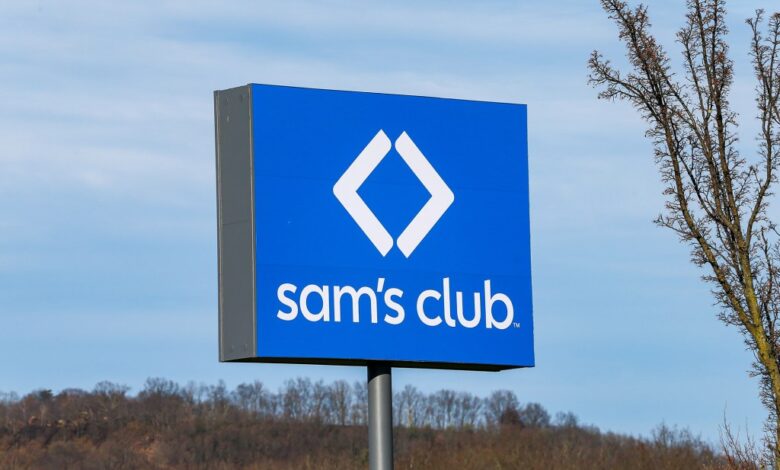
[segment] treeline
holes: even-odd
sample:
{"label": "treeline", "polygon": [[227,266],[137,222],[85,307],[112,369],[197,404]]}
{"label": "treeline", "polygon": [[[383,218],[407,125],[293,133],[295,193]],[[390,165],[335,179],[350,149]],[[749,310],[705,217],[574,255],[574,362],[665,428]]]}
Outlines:
{"label": "treeline", "polygon": [[[329,384],[303,379],[290,380],[277,390],[270,390],[260,381],[241,385],[230,391],[222,381],[218,385],[188,384],[183,386],[164,378],[149,378],[140,392],[131,397],[128,387],[107,382],[98,383],[93,390],[67,389],[55,394],[49,390],[39,390],[21,397],[14,394],[0,394],[0,468],[60,469],[187,468],[215,468],[345,469],[366,467],[367,389],[365,383],[334,382]],[[409,385],[394,394],[397,468],[402,469],[569,468],[656,468],[724,468],[728,461],[691,433],[660,427],[649,440],[601,432],[593,427],[581,426],[573,413],[559,413],[553,417],[538,403],[521,403],[513,391],[497,391],[486,397],[448,390],[427,394]]]}
{"label": "treeline", "polygon": [[[149,378],[135,399],[128,399],[129,387],[108,382],[101,382],[90,392],[78,389],[66,389],[55,396],[50,390],[39,390],[21,398],[12,393],[0,393],[0,419],[3,423],[43,421],[56,414],[66,419],[73,419],[74,406],[93,419],[98,416],[124,419],[130,416],[143,417],[151,412],[154,426],[167,423],[166,414],[173,420],[178,412],[194,410],[206,417],[228,413],[233,409],[261,420],[282,420],[337,425],[365,425],[367,421],[367,387],[365,382],[336,381],[330,384],[303,378],[287,381],[278,391],[271,391],[260,381],[238,385],[234,390],[228,390],[224,382],[214,385],[190,383],[184,386],[163,378]],[[395,393],[393,407],[395,425],[405,427],[446,429],[474,429],[492,427],[502,424],[514,424],[526,427],[577,426],[577,417],[571,413],[559,413],[553,418],[538,402],[521,405],[515,393],[507,390],[496,391],[486,398],[481,398],[470,393],[443,390],[427,395],[414,386],[409,385]]]}

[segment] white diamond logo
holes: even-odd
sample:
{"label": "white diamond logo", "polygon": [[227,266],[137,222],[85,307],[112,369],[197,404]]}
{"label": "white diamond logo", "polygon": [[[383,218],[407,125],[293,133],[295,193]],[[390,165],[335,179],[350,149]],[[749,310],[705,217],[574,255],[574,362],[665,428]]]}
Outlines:
{"label": "white diamond logo", "polygon": [[[385,257],[393,245],[393,238],[357,192],[363,183],[390,151],[392,143],[384,131],[380,130],[362,151],[336,183],[333,188],[334,195],[381,254]],[[396,242],[399,249],[408,258],[448,209],[454,201],[453,193],[408,135],[405,131],[395,140],[395,149],[429,193],[431,197],[403,231]]]}

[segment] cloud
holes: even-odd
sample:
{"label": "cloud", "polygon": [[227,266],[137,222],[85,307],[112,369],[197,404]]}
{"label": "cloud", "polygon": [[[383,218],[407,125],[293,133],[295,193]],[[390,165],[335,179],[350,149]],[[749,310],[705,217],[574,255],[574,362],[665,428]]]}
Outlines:
{"label": "cloud", "polygon": [[[551,89],[568,87],[582,77],[555,76],[538,82],[539,70],[505,61],[499,73],[458,73],[463,67],[426,70],[427,54],[399,64],[397,49],[415,53],[406,42],[394,47],[391,38],[404,38],[423,47],[432,41],[445,41],[452,47],[462,42],[477,41],[484,47],[535,47],[569,35],[593,35],[572,12],[550,18],[539,5],[522,7],[500,2],[491,9],[461,3],[450,8],[432,6],[372,4],[366,9],[349,2],[267,2],[259,7],[248,3],[224,5],[205,2],[166,2],[158,8],[124,5],[114,8],[98,2],[55,3],[42,1],[37,8],[5,7],[9,27],[0,30],[0,54],[11,70],[0,79],[0,96],[7,112],[0,116],[6,152],[0,156],[0,169],[16,177],[6,190],[29,181],[81,185],[104,191],[121,190],[124,184],[149,184],[150,179],[168,181],[174,193],[192,186],[188,177],[203,183],[211,177],[212,165],[205,163],[213,154],[210,90],[252,81],[273,83],[527,102]],[[535,116],[538,133],[552,133],[545,118],[557,112],[550,124],[564,126],[576,118],[578,125],[568,127],[586,133],[592,120],[581,118],[586,108],[593,108],[588,96],[577,101],[546,102]],[[280,46],[286,40],[295,44],[297,36],[335,34],[322,42],[339,42],[341,58],[375,49],[385,52],[377,63],[321,56],[320,50]],[[258,31],[245,48],[239,41],[224,41],[234,27]],[[266,28],[281,31],[282,38],[264,42]],[[457,63],[457,51],[447,51],[441,62]]]}

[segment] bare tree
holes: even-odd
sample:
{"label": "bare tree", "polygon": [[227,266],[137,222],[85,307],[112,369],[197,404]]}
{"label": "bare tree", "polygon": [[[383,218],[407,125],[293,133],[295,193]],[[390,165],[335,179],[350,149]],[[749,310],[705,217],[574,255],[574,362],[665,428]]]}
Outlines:
{"label": "bare tree", "polygon": [[348,383],[342,379],[333,383],[330,388],[332,406],[335,414],[335,423],[342,426],[346,425],[348,422],[350,406],[352,402],[351,389]]}
{"label": "bare tree", "polygon": [[453,390],[440,390],[430,397],[434,411],[434,426],[441,429],[444,429],[454,425],[454,417],[456,405],[456,394]]}
{"label": "bare tree", "polygon": [[318,423],[322,423],[331,422],[333,409],[330,399],[330,390],[321,379],[312,385],[311,400],[309,418]]}
{"label": "bare tree", "polygon": [[760,9],[747,23],[752,32],[750,52],[757,81],[756,100],[760,129],[754,154],[746,158],[737,149],[737,117],[728,102],[733,80],[733,64],[728,54],[725,0],[688,0],[685,22],[675,37],[682,50],[682,66],[679,74],[674,72],[668,54],[651,33],[647,7],[640,5],[634,9],[621,0],[600,0],[604,10],[617,25],[619,39],[625,44],[630,70],[621,72],[596,50],[589,59],[590,83],[600,89],[599,98],[629,100],[649,124],[646,134],[654,144],[655,156],[665,187],[666,209],[656,220],[657,224],[672,230],[691,247],[693,263],[707,269],[704,279],[711,284],[721,320],[738,328],[755,357],[752,372],[761,379],[761,398],[769,413],[767,424],[767,444],[775,467],[780,469],[780,344],[778,340],[777,321],[780,304],[779,278],[780,252],[775,224],[767,216],[767,205],[775,182],[780,148],[780,110],[777,103],[780,91],[780,14],[770,15],[768,22]]}
{"label": "bare tree", "polygon": [[467,392],[459,392],[457,398],[457,423],[458,427],[463,429],[468,428],[475,428],[478,424],[480,416],[482,401],[479,397],[473,395]]}
{"label": "bare tree", "polygon": [[111,415],[116,417],[119,413],[117,411],[120,406],[126,402],[126,394],[131,388],[125,385],[117,384],[107,381],[101,381],[93,388],[93,394],[97,399],[99,412],[104,416]]}
{"label": "bare tree", "polygon": [[288,419],[298,420],[302,420],[310,417],[311,396],[312,386],[311,381],[307,378],[297,378],[299,379],[286,381],[281,396],[281,400],[283,408],[283,416]]}
{"label": "bare tree", "polygon": [[544,428],[549,427],[551,422],[550,415],[543,406],[538,403],[529,403],[521,408],[519,412],[521,422],[526,426],[536,428]]}
{"label": "bare tree", "polygon": [[484,407],[486,424],[489,426],[497,426],[501,424],[502,418],[509,414],[517,414],[519,406],[517,397],[514,392],[506,390],[499,390],[493,392],[485,401]]}
{"label": "bare tree", "polygon": [[264,416],[269,415],[269,403],[270,399],[269,394],[261,381],[254,381],[253,383],[245,384],[240,384],[233,393],[234,399],[240,407],[256,416]]}
{"label": "bare tree", "polygon": [[421,392],[415,387],[407,384],[401,392],[396,393],[397,399],[397,404],[393,410],[397,413],[396,420],[397,425],[404,425],[410,427],[417,427],[421,425],[422,416],[424,412],[422,406],[425,398]]}
{"label": "bare tree", "polygon": [[355,425],[366,425],[368,422],[368,392],[367,383],[364,381],[356,381],[353,386],[353,394],[351,416],[351,422]]}

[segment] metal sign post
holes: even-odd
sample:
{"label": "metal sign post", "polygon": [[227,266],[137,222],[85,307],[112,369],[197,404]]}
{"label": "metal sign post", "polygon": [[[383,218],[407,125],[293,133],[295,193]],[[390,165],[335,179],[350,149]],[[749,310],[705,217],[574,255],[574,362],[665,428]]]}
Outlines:
{"label": "metal sign post", "polygon": [[392,391],[391,368],[387,363],[368,363],[368,421],[369,443],[369,470],[393,470],[393,435],[392,412]]}

